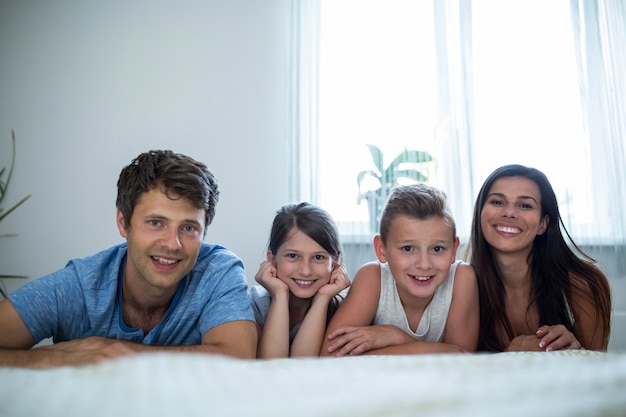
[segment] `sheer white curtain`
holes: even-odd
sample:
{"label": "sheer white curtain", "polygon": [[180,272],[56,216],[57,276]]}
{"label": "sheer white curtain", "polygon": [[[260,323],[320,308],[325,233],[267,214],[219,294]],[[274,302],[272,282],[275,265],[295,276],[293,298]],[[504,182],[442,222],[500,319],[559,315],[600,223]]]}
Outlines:
{"label": "sheer white curtain", "polygon": [[625,7],[621,0],[524,0],[440,0],[420,2],[405,0],[318,0],[294,2],[294,20],[301,37],[295,41],[299,59],[294,108],[299,123],[294,127],[294,177],[299,176],[293,199],[309,199],[330,211],[342,228],[346,262],[352,274],[358,265],[373,258],[365,204],[356,205],[356,173],[372,164],[365,144],[372,143],[383,149],[387,162],[404,146],[432,153],[434,161],[427,169],[430,183],[448,192],[462,241],[467,239],[474,199],[483,180],[494,168],[509,163],[520,163],[541,169],[548,175],[556,191],[565,221],[575,240],[585,246],[594,245],[593,253],[611,276],[626,276],[623,259],[626,237],[624,171],[625,154],[624,101]]}
{"label": "sheer white curtain", "polygon": [[626,4],[620,0],[574,0],[572,4],[572,12],[586,132],[590,140],[591,167],[592,177],[599,179],[594,182],[593,204],[596,215],[590,228],[603,231],[598,237],[588,231],[594,238],[595,243],[610,242],[625,243],[626,239],[626,195],[624,181],[626,177]]}
{"label": "sheer white curtain", "polygon": [[626,176],[626,4],[621,0],[571,0],[571,6],[584,118],[586,131],[590,143],[591,175],[593,179],[593,191],[590,197],[593,205],[593,222],[587,225],[571,225],[574,232],[589,237],[590,250],[612,279],[616,309],[623,317],[626,306],[624,298],[619,291],[626,292],[626,187],[624,183]]}
{"label": "sheer white curtain", "polygon": [[290,110],[289,152],[290,158],[288,162],[291,175],[288,181],[288,194],[290,201],[306,201],[313,202],[317,201],[317,185],[315,181],[318,170],[318,83],[319,48],[319,0],[298,0],[290,3],[291,9],[292,33],[290,73]]}

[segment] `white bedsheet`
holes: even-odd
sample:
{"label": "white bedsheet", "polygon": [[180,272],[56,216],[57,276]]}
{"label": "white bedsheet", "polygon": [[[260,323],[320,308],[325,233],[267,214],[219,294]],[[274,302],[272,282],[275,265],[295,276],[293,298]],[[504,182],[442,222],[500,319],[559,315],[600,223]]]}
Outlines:
{"label": "white bedsheet", "polygon": [[350,417],[379,416],[626,416],[626,353],[604,353],[583,351],[544,353],[517,353],[458,355],[434,355],[262,360],[238,360],[210,355],[161,353],[136,355],[85,367],[68,367],[45,370],[0,368],[0,416],[79,416],[83,417],[110,416],[335,416]]}

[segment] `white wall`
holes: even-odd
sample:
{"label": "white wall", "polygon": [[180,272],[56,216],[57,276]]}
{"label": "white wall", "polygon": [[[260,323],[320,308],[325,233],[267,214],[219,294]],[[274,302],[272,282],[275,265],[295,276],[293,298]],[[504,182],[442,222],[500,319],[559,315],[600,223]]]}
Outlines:
{"label": "white wall", "polygon": [[[17,139],[17,160],[10,191],[3,206],[11,205],[30,192],[32,198],[0,224],[0,234],[14,232],[19,236],[0,239],[0,274],[22,274],[35,278],[63,267],[69,258],[87,255],[122,241],[115,226],[116,181],[121,169],[140,153],[152,149],[172,149],[205,162],[218,178],[221,194],[214,223],[209,227],[206,240],[224,244],[244,259],[250,281],[263,257],[274,211],[287,200],[285,143],[288,139],[289,12],[291,0],[197,0],[177,2],[148,0],[88,2],[77,0],[0,0],[0,167],[8,166],[10,159],[10,131],[15,128]],[[4,280],[7,290],[23,285],[24,281]]]}

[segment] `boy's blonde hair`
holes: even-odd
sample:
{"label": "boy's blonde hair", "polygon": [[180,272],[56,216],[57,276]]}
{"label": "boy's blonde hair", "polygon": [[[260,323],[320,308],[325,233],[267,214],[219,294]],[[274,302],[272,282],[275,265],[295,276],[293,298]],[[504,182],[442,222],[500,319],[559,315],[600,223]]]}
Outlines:
{"label": "boy's blonde hair", "polygon": [[385,244],[393,220],[399,216],[406,216],[418,219],[426,219],[430,217],[438,217],[443,219],[449,223],[452,228],[453,238],[456,238],[456,225],[452,214],[447,204],[447,196],[443,191],[435,187],[425,184],[417,184],[413,185],[398,186],[392,190],[382,214],[380,224],[380,237]]}

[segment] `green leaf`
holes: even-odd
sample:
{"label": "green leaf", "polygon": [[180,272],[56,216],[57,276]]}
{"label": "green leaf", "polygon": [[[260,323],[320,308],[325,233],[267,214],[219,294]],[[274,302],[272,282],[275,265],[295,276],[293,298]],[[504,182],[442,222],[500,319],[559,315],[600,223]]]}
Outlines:
{"label": "green leaf", "polygon": [[367,193],[365,193],[361,192],[361,184],[363,180],[366,176],[370,176],[376,179],[381,185],[382,186],[381,178],[380,174],[374,171],[370,170],[364,170],[366,171],[361,171],[357,176],[357,182],[359,193],[357,197],[357,204],[360,204],[362,200]]}
{"label": "green leaf", "polygon": [[13,211],[16,209],[27,200],[32,196],[29,194],[5,212],[4,213],[4,209],[0,210],[1,215],[0,216],[0,221],[1,221]]}
{"label": "green leaf", "polygon": [[[12,139],[12,152],[11,163],[8,172],[4,166],[0,171],[0,204],[6,195],[13,171],[16,156],[15,135],[13,130],[11,131]],[[1,221],[12,212],[20,206],[32,196],[30,194],[23,198],[6,211],[4,208],[0,207],[0,221]],[[0,279],[21,278],[27,278],[26,276],[16,275],[0,275]],[[7,294],[0,282],[0,295],[7,299]],[[8,237],[13,236],[12,234],[2,234],[0,237]],[[5,173],[7,174],[6,180],[3,180]]]}
{"label": "green leaf", "polygon": [[428,177],[419,171],[415,170],[401,170],[396,172],[396,181],[400,178],[405,178],[413,180],[417,182],[423,183],[428,181]]}
{"label": "green leaf", "polygon": [[395,157],[385,171],[385,181],[387,186],[391,188],[397,184],[397,179],[401,177],[410,178],[422,182],[428,178],[416,168],[400,170],[400,166],[403,164],[414,164],[428,162],[432,162],[432,157],[428,152],[406,149]]}
{"label": "green leaf", "polygon": [[395,157],[388,168],[396,167],[403,163],[415,163],[432,162],[432,157],[428,152],[406,149]]}
{"label": "green leaf", "polygon": [[[11,133],[12,139],[12,155],[11,162],[7,176],[6,181],[1,181],[2,177],[6,171],[6,168],[2,168],[0,171],[0,203],[2,202],[6,194],[10,181],[13,171],[15,160],[16,152],[16,148],[15,144],[16,140],[14,131],[12,129]],[[0,208],[0,221],[10,214],[13,211],[31,197],[28,195],[23,198],[17,203],[5,212],[4,208]]]}
{"label": "green leaf", "polygon": [[372,157],[372,159],[376,168],[377,168],[381,175],[382,175],[384,171],[384,167],[383,162],[384,164],[382,151],[377,147],[375,145],[367,144],[367,146],[369,150]]}

